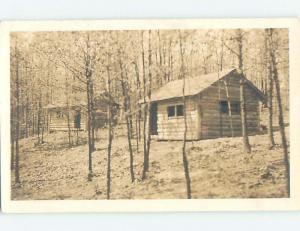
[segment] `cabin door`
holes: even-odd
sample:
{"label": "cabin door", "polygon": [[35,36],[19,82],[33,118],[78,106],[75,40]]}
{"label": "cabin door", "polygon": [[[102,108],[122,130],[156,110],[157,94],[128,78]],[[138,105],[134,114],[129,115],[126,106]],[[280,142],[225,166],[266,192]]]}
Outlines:
{"label": "cabin door", "polygon": [[157,129],[157,103],[152,103],[151,105],[150,116],[151,120],[150,121],[151,135],[156,135],[158,134]]}
{"label": "cabin door", "polygon": [[74,127],[78,129],[82,128],[81,127],[81,114],[78,110],[75,115],[74,122]]}
{"label": "cabin door", "polygon": [[197,133],[198,137],[196,138],[201,139],[202,133],[202,128],[201,123],[203,115],[203,113],[201,105],[198,105],[197,108],[198,115],[197,118],[197,125],[196,127],[197,131],[198,135]]}

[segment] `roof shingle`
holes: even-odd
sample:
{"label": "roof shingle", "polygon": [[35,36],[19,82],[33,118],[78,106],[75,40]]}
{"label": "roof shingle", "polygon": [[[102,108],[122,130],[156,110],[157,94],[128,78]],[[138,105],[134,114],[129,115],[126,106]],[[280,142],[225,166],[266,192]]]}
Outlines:
{"label": "roof shingle", "polygon": [[[199,93],[220,79],[236,71],[236,69],[228,69],[230,70],[226,70],[219,72],[211,73],[192,78],[190,78],[186,79],[185,86],[185,96],[191,96],[195,95]],[[174,98],[181,97],[183,96],[183,79],[172,81],[152,93],[151,98],[151,102],[157,101]]]}

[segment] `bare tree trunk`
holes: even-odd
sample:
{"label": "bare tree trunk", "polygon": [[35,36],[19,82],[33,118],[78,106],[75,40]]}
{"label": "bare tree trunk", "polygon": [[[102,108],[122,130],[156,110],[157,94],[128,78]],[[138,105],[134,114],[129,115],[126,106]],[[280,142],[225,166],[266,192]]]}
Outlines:
{"label": "bare tree trunk", "polygon": [[92,122],[91,113],[90,88],[90,81],[88,76],[87,79],[87,100],[88,114],[87,118],[88,128],[88,169],[89,171],[88,176],[88,180],[91,181],[92,179],[93,174],[92,165],[92,154],[93,150],[92,143],[92,137],[91,124]]}
{"label": "bare tree trunk", "polygon": [[172,49],[171,51],[172,47],[172,42],[171,38],[169,42],[169,46],[168,61],[168,67],[167,82],[171,81],[170,80],[171,74],[172,69],[171,71],[172,56]]}
{"label": "bare tree trunk", "polygon": [[271,73],[269,75],[269,81],[268,98],[268,130],[269,144],[269,148],[272,149],[274,148],[275,144],[273,132],[273,84],[272,71],[270,66],[270,71]]}
{"label": "bare tree trunk", "polygon": [[66,79],[65,77],[65,92],[67,111],[67,118],[68,134],[68,144],[70,149],[72,145],[71,140],[71,135],[70,118],[70,111],[69,94],[69,87],[68,78],[65,70]]}
{"label": "bare tree trunk", "polygon": [[284,160],[286,168],[287,188],[287,192],[289,197],[290,195],[290,167],[289,160],[288,147],[286,138],[284,121],[282,105],[281,100],[280,84],[279,83],[277,69],[275,66],[273,72],[274,73],[273,77],[274,79],[276,90],[277,100],[279,113],[278,117],[280,132],[282,140],[282,145],[284,153]]}
{"label": "bare tree trunk", "polygon": [[135,179],[134,172],[134,162],[132,146],[131,141],[131,128],[130,117],[131,113],[130,109],[131,107],[130,103],[130,99],[128,95],[128,90],[124,79],[123,66],[120,58],[119,62],[121,74],[121,82],[123,98],[124,98],[123,104],[125,116],[126,123],[127,129],[127,134],[128,144],[130,159],[130,170],[131,180],[133,183]]}
{"label": "bare tree trunk", "polygon": [[242,78],[240,81],[240,101],[241,107],[240,105],[241,112],[242,130],[243,138],[244,152],[246,153],[250,153],[251,151],[250,143],[249,142],[247,126],[246,109],[245,95],[244,82],[245,80],[243,79],[245,77],[242,77]]}
{"label": "bare tree trunk", "polygon": [[93,143],[93,134],[92,136],[93,130],[92,128],[93,124],[92,125],[93,121],[92,115],[93,111],[92,102],[93,99],[91,94],[92,88],[92,62],[90,52],[90,44],[89,35],[87,36],[86,45],[87,51],[85,57],[85,72],[86,84],[87,102],[88,116],[87,120],[88,128],[88,175],[88,181],[92,181],[93,174],[92,161],[92,154],[94,150]]}
{"label": "bare tree trunk", "polygon": [[14,160],[15,162],[15,157],[14,159],[15,153],[15,130],[14,119],[13,106],[11,106],[11,119],[10,123],[11,127],[11,170],[13,170],[15,165]]}
{"label": "bare tree trunk", "polygon": [[91,143],[93,151],[95,151],[95,116],[94,99],[94,86],[92,81],[91,79],[90,90],[90,95],[91,111]]}
{"label": "bare tree trunk", "polygon": [[151,41],[151,30],[149,30],[149,54],[148,58],[149,66],[148,80],[149,82],[148,91],[148,95],[149,105],[147,109],[148,109],[148,118],[147,141],[147,165],[146,172],[150,171],[149,170],[149,161],[150,153],[151,135],[151,97],[152,79],[152,69],[151,71],[152,65],[152,58]]}
{"label": "bare tree trunk", "polygon": [[35,120],[34,111],[32,111],[32,136],[34,136],[35,132]]}
{"label": "bare tree trunk", "polygon": [[16,184],[18,184],[20,183],[19,164],[19,143],[20,125],[20,89],[19,70],[19,54],[17,48],[17,44],[16,46],[16,88],[16,129],[15,142],[16,146],[15,161],[15,180]]}
{"label": "bare tree trunk", "polygon": [[111,94],[111,83],[109,66],[107,66],[108,84],[108,93],[109,97],[108,108],[108,139],[107,158],[107,199],[110,199],[111,185],[111,153],[113,137],[112,115]]}
{"label": "bare tree trunk", "polygon": [[187,129],[187,125],[186,106],[185,87],[185,82],[186,80],[184,66],[184,60],[183,47],[181,33],[179,30],[180,49],[181,63],[181,68],[180,73],[183,80],[183,86],[182,90],[183,96],[184,124],[184,134],[183,139],[182,154],[184,171],[185,175],[186,185],[187,199],[191,199],[192,198],[191,191],[191,181],[189,171],[189,164],[186,152],[186,147]]}
{"label": "bare tree trunk", "polygon": [[134,166],[133,153],[131,141],[130,126],[130,121],[128,115],[129,112],[130,114],[130,110],[126,110],[125,113],[127,129],[127,133],[129,149],[130,159],[130,170],[131,180],[133,183],[135,179],[134,172]]}
{"label": "bare tree trunk", "polygon": [[[268,88],[267,101],[268,99],[268,129],[269,145],[269,149],[273,149],[275,145],[274,137],[273,132],[273,89],[274,85],[273,76],[273,70],[271,60],[266,60],[267,64],[268,72],[267,71],[269,85]],[[267,37],[265,46],[266,44],[267,49],[269,49],[269,55],[271,51],[269,42]],[[266,32],[268,36],[268,29],[266,29]]]}
{"label": "bare tree trunk", "polygon": [[72,145],[71,140],[71,134],[70,119],[70,112],[69,107],[69,103],[67,100],[67,119],[68,133],[68,144],[70,149]]}
{"label": "bare tree trunk", "polygon": [[234,137],[234,132],[233,128],[232,115],[231,105],[229,93],[228,86],[226,80],[224,80],[225,89],[226,91],[226,95],[228,107],[228,113],[230,121],[231,136]]}
{"label": "bare tree trunk", "polygon": [[143,101],[144,105],[143,114],[143,149],[144,157],[143,166],[143,170],[142,179],[144,180],[146,176],[145,172],[146,166],[144,166],[148,163],[146,163],[147,159],[147,141],[146,137],[147,119],[147,112],[146,95],[147,94],[146,89],[146,84],[145,65],[145,56],[144,47],[143,30],[141,33],[141,40],[142,56],[143,80]]}
{"label": "bare tree trunk", "polygon": [[136,102],[137,112],[135,114],[135,124],[136,140],[137,152],[139,152],[139,148],[140,134],[140,116],[141,114],[140,109],[140,105],[138,101],[141,99],[140,85],[139,72],[137,63],[137,59],[134,63],[135,67],[136,79],[136,91],[138,92],[137,103]]}
{"label": "bare tree trunk", "polygon": [[41,91],[39,97],[38,109],[38,113],[37,124],[38,140],[37,144],[41,144],[41,140],[40,136],[41,130]]}
{"label": "bare tree trunk", "polygon": [[247,123],[247,113],[246,108],[245,93],[245,89],[244,84],[245,84],[243,55],[243,38],[244,40],[243,34],[241,29],[237,29],[237,36],[236,38],[238,46],[238,53],[237,53],[239,64],[239,69],[242,74],[243,75],[241,80],[240,81],[240,106],[241,112],[242,130],[243,138],[244,152],[247,153],[251,153],[251,147],[249,141]]}
{"label": "bare tree trunk", "polygon": [[27,138],[29,137],[28,130],[29,130],[28,125],[28,113],[29,115],[28,110],[29,112],[28,108],[29,100],[27,95],[26,99],[25,110],[25,137]]}
{"label": "bare tree trunk", "polygon": [[44,143],[44,131],[45,119],[45,115],[43,111],[43,117],[42,128],[41,139],[41,143]]}
{"label": "bare tree trunk", "polygon": [[144,154],[144,159],[143,172],[142,179],[146,179],[146,175],[149,170],[149,159],[150,155],[151,135],[151,128],[150,130],[151,122],[151,101],[151,97],[152,77],[152,70],[151,72],[152,64],[152,59],[151,40],[151,30],[149,30],[149,37],[148,44],[149,42],[148,55],[149,70],[148,77],[148,99],[147,114],[145,119],[145,121],[147,117],[148,119],[148,123],[146,122],[147,126],[148,125],[146,139],[146,151]]}
{"label": "bare tree trunk", "polygon": [[285,131],[284,119],[281,98],[280,84],[278,74],[276,59],[276,52],[274,47],[273,34],[273,29],[268,29],[270,49],[270,55],[273,73],[272,74],[276,90],[277,101],[279,114],[278,115],[278,119],[281,137],[284,156],[284,160],[286,169],[286,188],[288,196],[290,196],[290,170],[289,157],[287,141]]}

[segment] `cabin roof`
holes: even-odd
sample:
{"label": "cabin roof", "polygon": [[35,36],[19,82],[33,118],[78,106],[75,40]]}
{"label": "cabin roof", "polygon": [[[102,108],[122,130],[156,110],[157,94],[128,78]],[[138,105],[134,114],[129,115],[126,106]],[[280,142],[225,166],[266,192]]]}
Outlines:
{"label": "cabin roof", "polygon": [[[238,74],[237,69],[229,69],[220,72],[210,73],[208,74],[186,79],[185,84],[185,96],[191,96],[196,95],[203,91],[214,83],[230,74]],[[152,93],[151,98],[152,102],[182,97],[183,95],[183,79],[171,81],[157,90]],[[260,99],[263,100],[264,98],[264,94],[251,82],[245,78],[247,83],[257,92]],[[241,73],[238,75],[242,77]]]}
{"label": "cabin roof", "polygon": [[[65,103],[58,103],[54,104],[49,104],[44,107],[44,109],[63,109],[67,108],[67,104]],[[81,107],[85,107],[86,105],[86,103],[84,102],[80,102],[76,104],[70,104],[69,107],[72,108]]]}

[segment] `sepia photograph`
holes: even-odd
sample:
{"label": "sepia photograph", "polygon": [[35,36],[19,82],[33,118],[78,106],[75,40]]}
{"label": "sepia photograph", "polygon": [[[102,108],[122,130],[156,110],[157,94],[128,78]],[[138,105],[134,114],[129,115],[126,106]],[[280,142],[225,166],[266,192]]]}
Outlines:
{"label": "sepia photograph", "polygon": [[129,200],[202,199],[287,199],[291,198],[290,142],[290,32],[288,27],[245,27],[228,28],[185,28],[171,29],[151,28],[131,29],[11,31],[9,35],[10,133],[4,136],[10,136],[9,155],[9,200],[16,202],[20,201]]}

